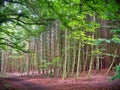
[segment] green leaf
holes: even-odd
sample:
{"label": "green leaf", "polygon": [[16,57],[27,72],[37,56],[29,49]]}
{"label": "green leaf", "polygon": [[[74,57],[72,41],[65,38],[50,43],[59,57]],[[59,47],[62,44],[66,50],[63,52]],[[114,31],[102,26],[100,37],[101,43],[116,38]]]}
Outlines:
{"label": "green leaf", "polygon": [[112,41],[115,43],[120,44],[120,39],[116,37],[117,38],[112,38]]}

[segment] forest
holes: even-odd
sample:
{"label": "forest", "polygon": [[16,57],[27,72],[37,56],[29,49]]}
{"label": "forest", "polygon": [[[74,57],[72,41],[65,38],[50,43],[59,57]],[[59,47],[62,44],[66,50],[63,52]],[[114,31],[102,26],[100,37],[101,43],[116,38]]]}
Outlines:
{"label": "forest", "polygon": [[114,90],[120,90],[120,0],[0,0],[0,90],[53,90]]}

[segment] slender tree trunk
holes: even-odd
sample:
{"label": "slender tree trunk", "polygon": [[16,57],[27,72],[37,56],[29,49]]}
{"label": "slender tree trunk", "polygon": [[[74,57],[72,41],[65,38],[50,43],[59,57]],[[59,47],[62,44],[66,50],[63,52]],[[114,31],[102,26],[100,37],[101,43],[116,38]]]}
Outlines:
{"label": "slender tree trunk", "polygon": [[66,72],[67,66],[66,68],[67,64],[67,55],[68,57],[67,52],[67,30],[66,28],[65,35],[65,55],[64,62],[63,71],[63,75],[62,77],[63,81],[65,77],[66,79]]}
{"label": "slender tree trunk", "polygon": [[32,51],[32,49],[33,39],[32,41],[33,37],[30,37],[29,48],[30,52],[28,58],[29,56],[28,60],[28,64],[27,71],[27,76],[28,76],[30,72],[31,62],[31,53],[34,53],[30,51]]}
{"label": "slender tree trunk", "polygon": [[[90,65],[89,65],[88,78],[90,79],[91,72],[93,64],[94,58],[93,54],[91,53]],[[94,47],[95,46],[91,45],[91,51],[94,51]],[[94,31],[92,34],[92,40],[94,40]],[[94,23],[96,20],[95,19],[95,15],[94,15],[93,19]]]}
{"label": "slender tree trunk", "polygon": [[[93,59],[94,59],[93,55],[91,53],[90,65],[89,65],[88,78],[90,79],[91,72],[93,63]],[[93,44],[91,47],[91,51],[93,51]]]}
{"label": "slender tree trunk", "polygon": [[78,57],[77,66],[76,79],[77,81],[81,67],[81,42],[79,40],[79,44],[78,53]]}
{"label": "slender tree trunk", "polygon": [[5,75],[6,74],[7,66],[8,61],[7,63],[8,59],[8,51],[5,52],[5,51],[2,52],[2,56],[1,69],[1,74]]}
{"label": "slender tree trunk", "polygon": [[0,49],[0,72],[1,72],[2,60],[2,51]]}
{"label": "slender tree trunk", "polygon": [[87,64],[88,58],[88,45],[86,45],[86,50],[85,61],[83,69],[84,73],[85,72]]}
{"label": "slender tree trunk", "polygon": [[4,54],[5,54],[4,50],[2,53],[1,66],[1,74],[4,74],[4,59],[5,61],[4,57],[5,58]]}
{"label": "slender tree trunk", "polygon": [[[37,43],[37,47],[36,52],[37,50],[36,54],[37,62],[37,68],[39,74],[40,72],[40,50],[39,46],[40,48],[40,43],[38,39]],[[39,37],[39,39],[40,39],[40,38]]]}
{"label": "slender tree trunk", "polygon": [[[67,54],[68,54],[67,57],[67,75],[71,74],[70,73],[70,66],[71,62],[70,53],[70,49],[68,49]],[[70,43],[69,45],[70,40],[70,38],[67,43],[67,48],[70,48]]]}
{"label": "slender tree trunk", "polygon": [[72,70],[71,75],[75,74],[74,73],[75,66],[76,58],[76,46],[74,42],[73,54],[73,59]]}
{"label": "slender tree trunk", "polygon": [[[40,67],[42,67],[43,64],[43,44],[42,43],[43,43],[43,38],[42,37],[44,36],[41,34],[41,36],[40,36]],[[39,73],[40,73],[40,70]],[[43,69],[41,68],[41,69]]]}
{"label": "slender tree trunk", "polygon": [[115,56],[116,58],[115,54],[116,56],[119,46],[119,44],[118,44],[114,53],[113,59],[111,64],[106,73],[106,77],[107,76],[111,69],[115,61]]}
{"label": "slender tree trunk", "polygon": [[[96,69],[96,73],[98,73],[100,68],[99,63],[100,65],[99,58],[100,60],[99,55],[99,53],[96,58],[97,58]],[[99,44],[97,47],[96,45],[96,49],[99,49]]]}

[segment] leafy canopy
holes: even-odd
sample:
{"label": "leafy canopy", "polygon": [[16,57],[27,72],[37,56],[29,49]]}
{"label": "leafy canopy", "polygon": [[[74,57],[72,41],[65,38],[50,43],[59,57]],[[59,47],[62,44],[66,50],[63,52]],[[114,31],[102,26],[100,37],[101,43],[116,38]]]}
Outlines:
{"label": "leafy canopy", "polygon": [[[2,48],[6,48],[4,47],[9,46],[18,50],[21,50],[23,45],[21,45],[23,40],[28,40],[30,36],[37,36],[44,30],[44,26],[46,26],[50,20],[51,21],[58,20],[66,29],[67,27],[72,34],[72,36],[76,39],[81,39],[78,37],[82,37],[81,41],[85,41],[88,37],[86,36],[86,32],[94,32],[96,28],[98,28],[101,26],[95,22],[92,22],[87,18],[96,15],[100,18],[109,20],[118,19],[120,18],[119,10],[120,8],[120,2],[119,4],[118,0],[106,0],[108,1],[102,0],[56,0],[1,0],[0,3],[0,47]],[[80,35],[80,36],[78,35],[79,33]]]}

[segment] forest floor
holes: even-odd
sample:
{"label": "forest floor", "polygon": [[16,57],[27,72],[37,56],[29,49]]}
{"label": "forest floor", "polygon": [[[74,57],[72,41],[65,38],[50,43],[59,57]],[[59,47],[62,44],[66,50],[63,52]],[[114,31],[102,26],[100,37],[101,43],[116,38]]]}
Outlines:
{"label": "forest floor", "polygon": [[52,78],[48,77],[50,78],[34,77],[12,77],[0,78],[0,90],[120,90],[120,80],[117,80],[117,79],[111,82],[108,81],[108,77],[105,76],[105,71],[102,71],[98,74],[96,74],[92,73],[92,75],[90,79],[87,78],[87,73],[81,73],[81,74],[78,80],[75,80],[75,78],[68,78],[64,80],[63,80],[60,78]]}

